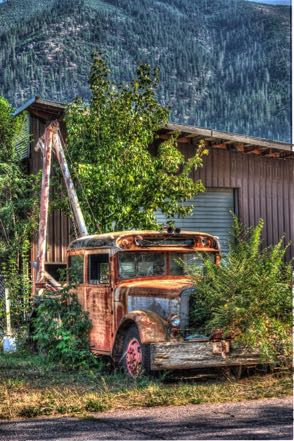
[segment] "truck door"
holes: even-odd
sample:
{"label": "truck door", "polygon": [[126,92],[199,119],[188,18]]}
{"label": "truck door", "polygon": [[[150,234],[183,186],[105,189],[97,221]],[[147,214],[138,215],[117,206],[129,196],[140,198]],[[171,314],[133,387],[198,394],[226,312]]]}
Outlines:
{"label": "truck door", "polygon": [[113,308],[111,283],[110,260],[110,256],[106,249],[86,254],[86,274],[85,301],[85,309],[89,312],[89,317],[92,322],[92,327],[90,331],[90,344],[93,352],[106,353],[110,353],[112,348],[113,332]]}

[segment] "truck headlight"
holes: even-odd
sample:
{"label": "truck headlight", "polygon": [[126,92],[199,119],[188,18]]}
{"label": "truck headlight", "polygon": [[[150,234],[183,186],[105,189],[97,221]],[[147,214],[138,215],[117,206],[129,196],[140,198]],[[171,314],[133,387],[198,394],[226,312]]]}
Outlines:
{"label": "truck headlight", "polygon": [[171,317],[170,322],[170,326],[173,328],[180,328],[181,321],[179,316],[175,315]]}

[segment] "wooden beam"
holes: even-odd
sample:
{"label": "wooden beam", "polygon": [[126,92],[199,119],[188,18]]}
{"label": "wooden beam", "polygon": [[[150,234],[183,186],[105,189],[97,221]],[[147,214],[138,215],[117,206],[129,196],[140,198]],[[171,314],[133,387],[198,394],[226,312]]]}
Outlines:
{"label": "wooden beam", "polygon": [[172,130],[172,131],[176,131],[184,133],[190,133],[191,135],[193,134],[196,136],[211,136],[212,132],[212,131],[208,129],[198,128],[188,126],[177,124],[167,124],[166,128]]}
{"label": "wooden beam", "polygon": [[227,150],[227,145],[223,143],[218,143],[220,144],[212,144],[210,145],[214,148],[222,149],[223,150]]}
{"label": "wooden beam", "polygon": [[245,146],[245,150],[242,150],[247,154],[252,154],[261,155],[262,153],[262,149],[259,147],[251,147],[247,148],[247,146]]}
{"label": "wooden beam", "polygon": [[235,145],[234,143],[234,146],[236,150],[236,151],[240,152],[244,152],[244,144],[240,144],[236,143]]}
{"label": "wooden beam", "polygon": [[285,159],[288,158],[293,158],[294,160],[294,151],[288,153],[284,152],[286,153],[282,152],[280,153],[280,157],[284,159],[285,157]]}
{"label": "wooden beam", "polygon": [[275,158],[280,156],[280,152],[278,151],[272,151],[274,150],[270,148],[268,149],[263,152],[262,151],[262,156],[266,157],[270,157]]}
{"label": "wooden beam", "polygon": [[183,137],[179,137],[177,140],[178,143],[190,143],[191,141],[191,139],[185,136]]}
{"label": "wooden beam", "polygon": [[[287,151],[291,151],[291,144],[283,142],[269,140],[261,138],[256,138],[245,135],[241,135],[237,134],[206,129],[174,124],[169,124],[165,127],[169,130],[174,131],[179,131],[187,136],[193,137],[193,135],[198,136],[212,140],[215,139],[222,143],[231,144],[237,143],[244,144],[266,148],[273,148],[279,150]],[[186,135],[188,133],[190,135]]]}

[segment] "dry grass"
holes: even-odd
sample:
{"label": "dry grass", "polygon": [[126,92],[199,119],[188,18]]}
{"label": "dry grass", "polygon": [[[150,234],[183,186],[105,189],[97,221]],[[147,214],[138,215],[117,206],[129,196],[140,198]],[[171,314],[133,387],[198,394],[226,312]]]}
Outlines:
{"label": "dry grass", "polygon": [[123,409],[137,407],[148,407],[164,405],[178,405],[208,403],[216,403],[273,397],[284,397],[292,394],[292,380],[289,372],[280,373],[275,375],[254,375],[238,381],[231,377],[199,382],[179,382],[167,383],[159,379],[152,380],[145,378],[135,381],[128,380],[120,373],[108,373],[104,371],[80,372],[71,373],[63,372],[57,366],[45,364],[38,356],[22,355],[0,355],[0,419],[6,419],[24,417],[28,418],[44,415],[55,415],[86,416],[93,412],[101,412],[111,409]]}

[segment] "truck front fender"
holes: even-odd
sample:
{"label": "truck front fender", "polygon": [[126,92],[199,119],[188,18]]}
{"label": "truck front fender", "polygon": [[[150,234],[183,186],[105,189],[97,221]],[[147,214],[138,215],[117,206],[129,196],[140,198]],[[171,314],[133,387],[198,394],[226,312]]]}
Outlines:
{"label": "truck front fender", "polygon": [[157,343],[167,341],[167,324],[165,320],[161,318],[158,314],[152,311],[148,310],[134,310],[125,315],[122,320],[118,329],[117,334],[122,334],[127,328],[133,324],[137,326],[140,338],[142,344]]}

